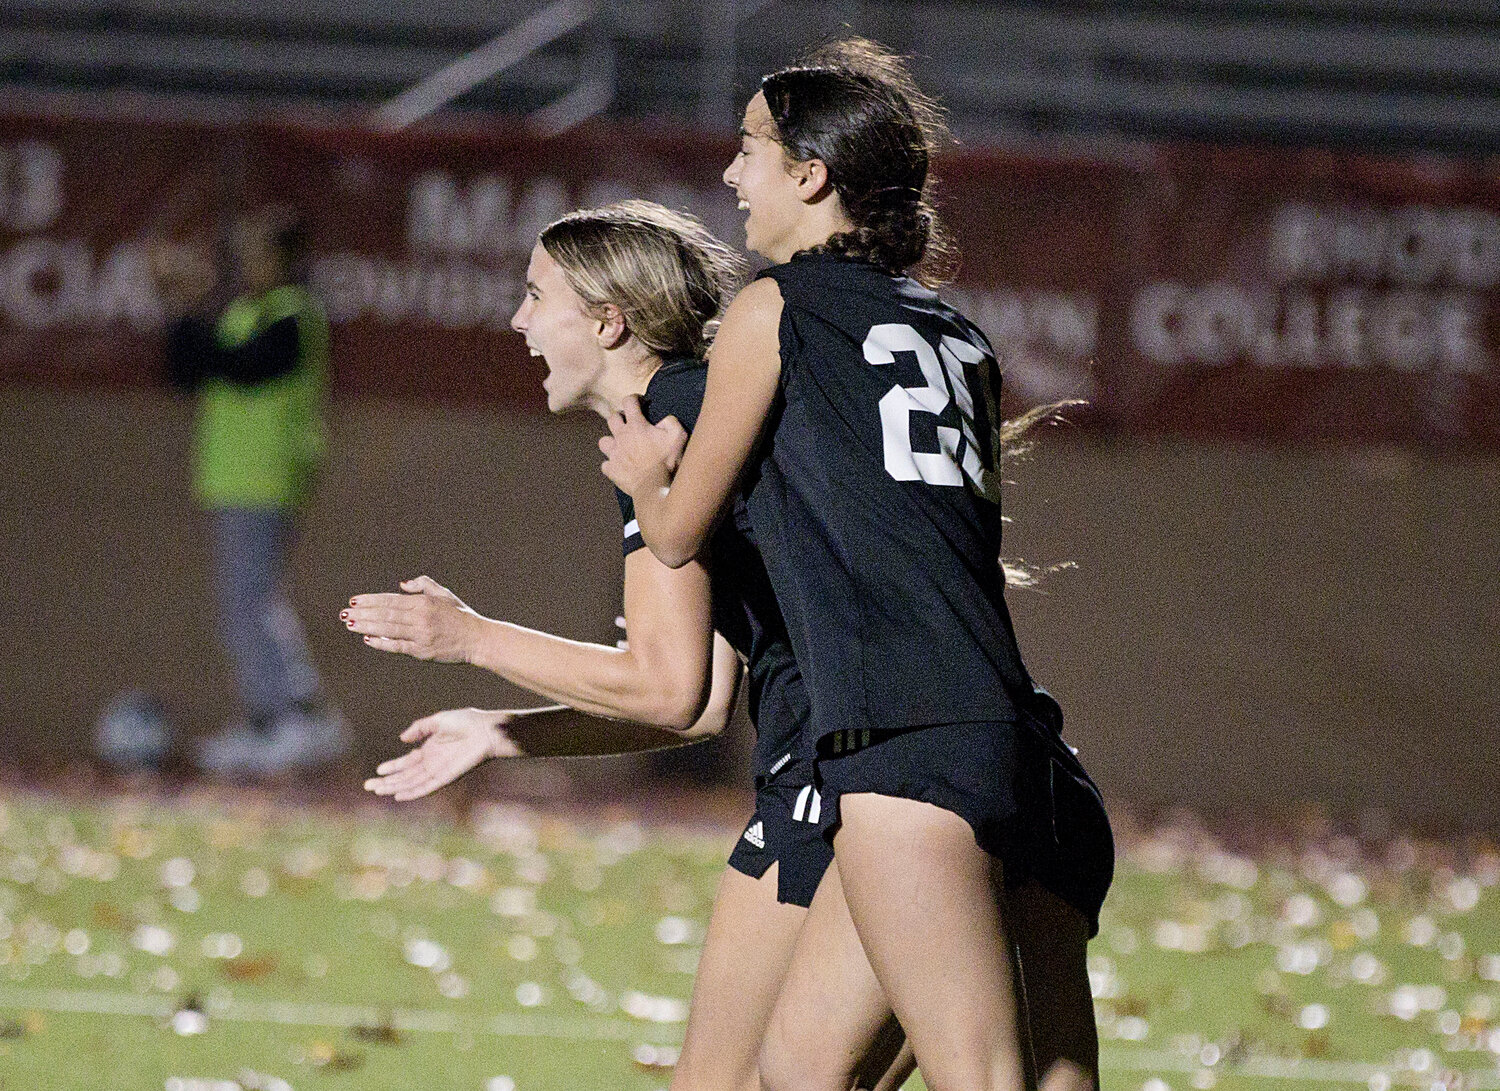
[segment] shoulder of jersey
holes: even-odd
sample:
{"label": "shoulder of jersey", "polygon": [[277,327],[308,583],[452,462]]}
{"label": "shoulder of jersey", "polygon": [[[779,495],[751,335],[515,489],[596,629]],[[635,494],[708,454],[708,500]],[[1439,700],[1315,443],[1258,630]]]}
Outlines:
{"label": "shoulder of jersey", "polygon": [[706,386],[707,363],[695,360],[665,362],[653,377],[647,389],[645,403],[645,414],[652,423],[657,423],[669,416],[675,416],[686,429],[691,430],[700,411]]}

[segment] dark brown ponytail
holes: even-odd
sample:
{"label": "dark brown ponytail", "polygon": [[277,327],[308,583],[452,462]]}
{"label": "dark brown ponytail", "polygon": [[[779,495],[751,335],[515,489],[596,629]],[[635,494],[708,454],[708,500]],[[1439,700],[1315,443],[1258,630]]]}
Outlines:
{"label": "dark brown ponytail", "polygon": [[822,160],[853,229],[833,236],[819,250],[872,263],[893,273],[915,269],[924,282],[937,283],[951,273],[953,254],[934,208],[929,168],[932,155],[949,139],[939,106],[917,88],[902,58],[865,39],[846,39],[821,47],[803,63],[764,77],[761,87],[784,151],[793,161]]}

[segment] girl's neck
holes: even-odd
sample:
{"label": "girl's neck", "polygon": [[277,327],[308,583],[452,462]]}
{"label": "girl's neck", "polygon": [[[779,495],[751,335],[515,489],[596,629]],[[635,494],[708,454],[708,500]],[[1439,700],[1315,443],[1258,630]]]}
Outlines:
{"label": "girl's neck", "polygon": [[840,204],[836,196],[807,205],[803,215],[788,235],[776,249],[776,253],[767,253],[766,257],[778,263],[784,263],[796,253],[826,244],[834,235],[854,231],[854,225],[843,212]]}
{"label": "girl's neck", "polygon": [[603,418],[622,410],[626,399],[632,395],[643,396],[651,379],[662,364],[661,357],[632,338],[627,344],[616,349],[607,350],[605,367],[589,399],[590,407]]}

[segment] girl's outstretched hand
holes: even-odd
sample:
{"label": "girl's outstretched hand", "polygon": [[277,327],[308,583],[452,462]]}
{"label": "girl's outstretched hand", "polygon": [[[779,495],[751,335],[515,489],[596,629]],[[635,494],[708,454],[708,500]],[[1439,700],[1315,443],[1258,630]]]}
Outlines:
{"label": "girl's outstretched hand", "polygon": [[349,630],[363,635],[365,643],[379,650],[402,653],[418,659],[452,663],[466,662],[470,659],[479,626],[485,621],[451,591],[425,575],[400,583],[402,593],[357,594],[340,614],[340,618]]}
{"label": "girl's outstretched hand", "polygon": [[598,445],[607,458],[600,469],[622,491],[633,497],[668,487],[673,473],[687,444],[688,434],[676,417],[667,417],[655,426],[644,416],[637,396],[626,399],[622,412],[609,416],[610,435],[601,438]]}
{"label": "girl's outstretched hand", "polygon": [[408,801],[422,797],[452,782],[488,758],[524,756],[504,728],[515,716],[510,712],[463,708],[443,711],[416,721],[400,735],[401,741],[417,745],[407,753],[378,765],[375,776],[364,782],[365,789],[382,796],[391,796],[397,801]]}

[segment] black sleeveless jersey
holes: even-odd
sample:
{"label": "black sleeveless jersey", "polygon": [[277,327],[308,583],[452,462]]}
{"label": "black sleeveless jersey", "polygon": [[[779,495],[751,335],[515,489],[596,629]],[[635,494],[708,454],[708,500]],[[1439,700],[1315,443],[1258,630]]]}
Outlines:
{"label": "black sleeveless jersey", "polygon": [[777,281],[784,302],[779,332],[782,377],[765,436],[747,482],[748,508],[811,700],[814,740],[835,731],[1012,719],[1033,700],[1033,686],[1020,657],[1003,593],[999,459],[999,370],[988,342],[977,328],[923,286],[865,263],[806,253],[760,274]]}
{"label": "black sleeveless jersey", "polygon": [[[799,742],[808,738],[809,702],[775,595],[752,532],[743,496],[737,496],[732,510],[716,529],[709,548],[714,627],[744,658],[748,666],[748,712],[758,731],[752,769],[758,780],[769,778],[785,764]],[[685,359],[665,361],[653,376],[642,400],[643,411],[652,424],[672,415],[690,432],[695,425],[704,397],[707,365],[700,361]],[[645,547],[630,496],[616,489],[624,530],[624,555]]]}

